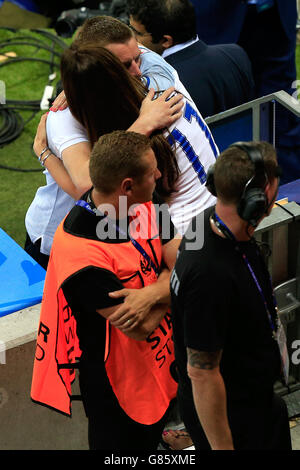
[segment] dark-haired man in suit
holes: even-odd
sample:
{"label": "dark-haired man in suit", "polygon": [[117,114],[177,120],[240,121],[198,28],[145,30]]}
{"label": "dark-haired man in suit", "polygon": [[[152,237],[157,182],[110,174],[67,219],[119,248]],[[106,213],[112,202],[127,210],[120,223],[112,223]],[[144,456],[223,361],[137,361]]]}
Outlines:
{"label": "dark-haired man in suit", "polygon": [[198,38],[196,28],[196,17],[193,5],[189,0],[128,0],[127,4],[131,27],[135,33],[137,40],[145,46],[161,55],[176,69],[183,84],[191,95],[203,117],[207,117],[239,105],[252,99],[254,90],[251,65],[248,56],[242,48],[235,44],[230,44],[214,46],[209,46]]}
{"label": "dark-haired man in suit", "polygon": [[[191,0],[195,8],[197,19],[197,31],[202,40],[209,44],[237,43],[246,51],[252,64],[255,84],[255,97],[261,97],[277,91],[283,90],[292,95],[296,90],[296,65],[295,61],[296,39],[297,6],[296,0],[207,0]],[[300,178],[300,119],[279,105],[276,109],[276,146],[279,162],[283,171],[281,184]]]}

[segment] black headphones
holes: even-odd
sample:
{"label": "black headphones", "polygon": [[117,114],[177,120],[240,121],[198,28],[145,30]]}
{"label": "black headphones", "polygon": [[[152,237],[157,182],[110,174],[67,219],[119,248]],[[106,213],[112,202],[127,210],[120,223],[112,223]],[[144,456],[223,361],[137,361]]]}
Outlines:
{"label": "black headphones", "polygon": [[[265,213],[269,205],[265,192],[265,188],[268,182],[268,178],[265,169],[262,155],[258,147],[248,142],[237,142],[229,146],[229,148],[236,147],[246,152],[249,158],[254,163],[254,175],[249,179],[244,188],[243,193],[237,207],[237,211],[240,217],[254,227],[258,226],[258,222]],[[206,186],[211,193],[215,196],[217,196],[214,181],[214,165],[212,165],[207,172],[207,179]]]}

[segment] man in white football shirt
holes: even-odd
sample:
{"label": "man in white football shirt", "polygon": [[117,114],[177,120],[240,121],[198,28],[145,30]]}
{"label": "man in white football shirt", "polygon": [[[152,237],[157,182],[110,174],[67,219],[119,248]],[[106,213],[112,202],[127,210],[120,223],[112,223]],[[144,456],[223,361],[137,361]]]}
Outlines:
{"label": "man in white football shirt", "polygon": [[[175,151],[180,172],[180,177],[177,183],[177,190],[171,197],[169,201],[170,212],[173,222],[180,232],[184,233],[192,216],[212,204],[214,199],[205,187],[206,171],[218,155],[218,149],[208,128],[187,91],[180,82],[176,71],[158,55],[139,45],[128,27],[116,19],[109,17],[96,17],[86,21],[80,33],[84,39],[94,38],[100,46],[106,47],[120,59],[131,74],[142,79],[146,85],[157,90],[164,90],[172,86],[184,95],[184,114],[178,119],[179,114],[170,115],[169,135],[168,139]],[[49,113],[47,120],[47,132],[48,144],[53,154],[57,156],[64,170],[70,176],[72,184],[66,188],[55,180],[55,172],[51,170],[57,159],[49,158],[45,164],[47,185],[39,188],[26,216],[25,223],[28,235],[27,244],[32,255],[32,245],[38,244],[38,252],[47,258],[50,253],[53,237],[58,224],[74,204],[75,200],[91,186],[88,171],[89,156],[91,149],[85,129],[74,118],[68,108],[62,111]],[[154,120],[146,123],[144,119],[141,125],[137,120],[132,130],[150,135],[153,130]],[[38,155],[45,146],[45,139],[39,134],[35,143],[35,149]]]}

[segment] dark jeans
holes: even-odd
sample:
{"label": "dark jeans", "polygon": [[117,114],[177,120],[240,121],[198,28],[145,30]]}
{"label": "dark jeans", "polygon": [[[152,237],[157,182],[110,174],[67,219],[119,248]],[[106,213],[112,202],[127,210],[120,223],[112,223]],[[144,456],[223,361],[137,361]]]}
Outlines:
{"label": "dark jeans", "polygon": [[46,270],[48,265],[49,260],[49,256],[41,253],[40,251],[41,239],[38,239],[34,244],[31,240],[28,234],[26,234],[26,239],[24,249],[28,254]]}
{"label": "dark jeans", "polygon": [[145,425],[135,422],[127,416],[120,406],[116,405],[116,407],[108,406],[105,402],[101,411],[95,412],[88,418],[88,437],[90,450],[135,451],[153,451],[157,450],[165,424],[166,420],[164,416],[159,422],[152,425]]}
{"label": "dark jeans", "polygon": [[[86,363],[82,361],[80,367],[79,380],[81,395],[83,401],[83,405],[88,419],[88,438],[90,450],[135,451],[153,451],[157,450],[168,415],[168,410],[165,414],[157,423],[150,425],[141,424],[131,419],[120,406],[108,380],[103,362],[99,364],[94,362]],[[153,400],[155,404],[155,396]]]}
{"label": "dark jeans", "polygon": [[[233,439],[234,447],[237,450],[291,450],[291,440],[288,416],[286,404],[282,398],[274,394],[269,400],[261,403],[249,402],[232,403],[228,405],[228,417]],[[196,450],[211,450],[210,446],[198,419],[195,415],[195,410],[193,406],[185,400],[179,397],[179,403],[182,418],[194,444]]]}

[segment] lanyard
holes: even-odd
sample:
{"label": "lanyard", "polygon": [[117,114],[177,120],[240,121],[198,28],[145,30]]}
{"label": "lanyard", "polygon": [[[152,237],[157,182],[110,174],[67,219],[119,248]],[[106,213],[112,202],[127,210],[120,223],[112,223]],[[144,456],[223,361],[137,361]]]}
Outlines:
{"label": "lanyard", "polygon": [[[215,222],[217,227],[226,237],[230,239],[235,243],[237,251],[241,254],[243,260],[251,275],[260,294],[264,304],[268,317],[270,325],[272,330],[273,336],[275,335],[276,328],[272,319],[267,303],[266,299],[261,286],[246,255],[242,252],[234,235],[226,225],[215,212],[213,216],[214,223]],[[277,303],[274,294],[271,281],[270,275],[268,273],[271,288],[272,292],[272,297],[274,308],[277,313]],[[257,249],[257,253],[261,256],[258,250]]]}
{"label": "lanyard", "polygon": [[[117,230],[120,234],[126,237],[128,235],[130,240],[133,245],[140,253],[143,256],[154,271],[157,277],[159,275],[159,271],[157,267],[148,254],[140,244],[128,234],[120,228],[120,227],[113,222],[111,221],[113,228]],[[75,205],[82,207],[95,215],[101,215],[104,217],[108,217],[105,215],[100,213],[97,208],[92,208],[89,203],[83,200],[78,200]]]}

